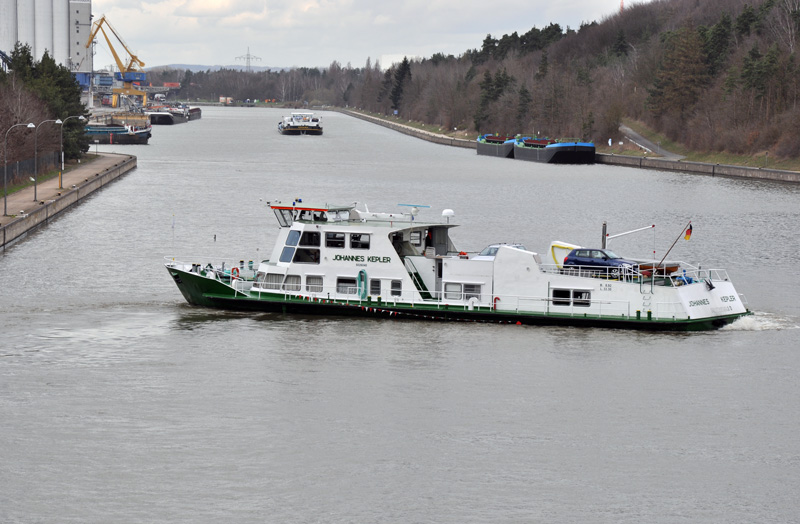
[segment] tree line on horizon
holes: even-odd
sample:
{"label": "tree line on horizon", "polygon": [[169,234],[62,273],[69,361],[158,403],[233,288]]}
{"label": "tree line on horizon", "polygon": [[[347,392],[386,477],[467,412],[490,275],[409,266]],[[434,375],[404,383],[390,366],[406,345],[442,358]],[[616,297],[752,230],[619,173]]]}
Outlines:
{"label": "tree line on horizon", "polygon": [[620,137],[619,127],[624,117],[639,121],[693,150],[754,154],[767,151],[779,157],[800,156],[800,71],[796,55],[800,25],[800,0],[703,0],[655,0],[646,4],[634,4],[599,22],[585,23],[575,30],[554,25],[496,38],[488,34],[479,48],[468,50],[459,56],[438,53],[424,59],[406,59],[385,69],[368,59],[363,68],[334,62],[328,67],[250,73],[226,69],[203,72],[165,70],[149,73],[151,80],[182,82],[180,97],[191,100],[229,96],[239,99],[277,99],[288,106],[321,105],[346,106],[460,130],[468,133],[534,134],[555,137],[575,137],[598,141]]}

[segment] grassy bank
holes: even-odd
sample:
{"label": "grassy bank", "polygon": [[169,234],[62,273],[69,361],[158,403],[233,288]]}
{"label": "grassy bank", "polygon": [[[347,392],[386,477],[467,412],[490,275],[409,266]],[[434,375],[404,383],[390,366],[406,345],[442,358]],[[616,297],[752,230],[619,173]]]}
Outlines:
{"label": "grassy bank", "polygon": [[688,161],[751,167],[756,167],[795,171],[800,171],[800,159],[778,159],[769,156],[767,151],[752,155],[741,155],[723,152],[700,152],[690,150],[681,145],[670,140],[666,137],[655,132],[640,122],[626,119],[624,123],[632,129],[654,143],[659,143],[665,150],[682,155]]}

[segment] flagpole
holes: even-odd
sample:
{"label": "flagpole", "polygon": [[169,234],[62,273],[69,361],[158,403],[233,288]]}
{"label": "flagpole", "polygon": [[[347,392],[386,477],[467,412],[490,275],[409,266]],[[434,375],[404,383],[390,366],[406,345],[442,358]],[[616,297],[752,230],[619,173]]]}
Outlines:
{"label": "flagpole", "polygon": [[687,229],[691,224],[691,220],[690,220],[676,239],[671,246],[659,263],[654,269],[654,273],[659,268],[666,258],[671,250],[672,250],[682,235],[685,235],[685,233]]}

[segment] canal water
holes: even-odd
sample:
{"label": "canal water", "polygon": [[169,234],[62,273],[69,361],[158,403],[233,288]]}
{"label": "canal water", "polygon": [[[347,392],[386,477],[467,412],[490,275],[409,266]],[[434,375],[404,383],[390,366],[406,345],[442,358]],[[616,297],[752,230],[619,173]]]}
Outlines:
{"label": "canal water", "polygon": [[[434,145],[336,113],[323,112],[324,136],[279,136],[280,109],[205,108],[201,121],[154,129],[151,145],[99,147],[138,155],[138,168],[0,255],[0,522],[41,523],[176,522],[697,523],[797,522],[800,511],[800,352],[797,260],[800,186],[600,166],[551,166],[477,156],[474,151]],[[662,256],[691,219],[693,238],[678,241],[669,257],[726,269],[756,315],[716,332],[689,334],[640,333],[612,330],[243,314],[187,306],[162,264],[164,255],[201,263],[268,258],[278,226],[265,201],[299,197],[327,202],[360,202],[377,211],[402,212],[398,204],[428,204],[421,217],[440,218],[442,209],[452,208],[460,225],[451,233],[459,250],[475,251],[492,242],[518,242],[543,253],[553,239],[585,245],[599,245],[604,220],[613,234],[654,224],[656,229],[615,239],[609,246],[624,256]]]}

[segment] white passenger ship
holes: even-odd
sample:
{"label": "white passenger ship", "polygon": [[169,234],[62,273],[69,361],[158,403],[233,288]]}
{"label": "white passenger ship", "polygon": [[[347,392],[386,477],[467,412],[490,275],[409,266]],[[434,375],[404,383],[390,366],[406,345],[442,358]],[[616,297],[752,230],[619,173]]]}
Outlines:
{"label": "white passenger ship", "polygon": [[310,205],[300,201],[269,203],[281,227],[271,258],[254,265],[252,261],[229,266],[177,261],[169,256],[165,266],[189,304],[226,309],[290,313],[558,325],[591,326],[654,330],[706,330],[720,327],[750,313],[723,269],[702,269],[680,261],[654,271],[651,263],[646,270],[633,267],[620,274],[617,268],[563,268],[559,262],[566,253],[559,242],[552,243],[545,257],[518,244],[493,246],[482,254],[471,256],[455,247],[449,236],[453,211],[443,211],[444,222],[425,222],[417,219],[420,206],[412,206],[409,213],[377,213],[357,209],[356,205]]}
{"label": "white passenger ship", "polygon": [[284,117],[278,124],[278,129],[281,134],[288,135],[298,135],[302,134],[317,135],[323,135],[322,119],[311,112],[292,112],[290,116]]}

